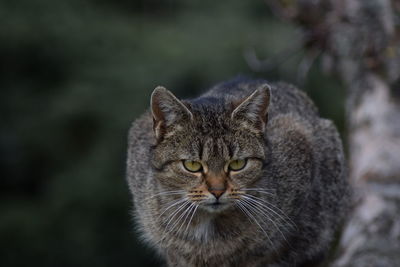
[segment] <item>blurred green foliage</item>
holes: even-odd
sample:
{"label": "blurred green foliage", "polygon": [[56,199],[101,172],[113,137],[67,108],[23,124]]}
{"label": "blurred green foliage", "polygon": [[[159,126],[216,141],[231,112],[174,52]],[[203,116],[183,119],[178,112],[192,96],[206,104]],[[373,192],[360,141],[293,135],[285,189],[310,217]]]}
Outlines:
{"label": "blurred green foliage", "polygon": [[[159,266],[158,258],[138,241],[130,214],[132,205],[124,176],[127,131],[132,120],[147,108],[150,94],[155,86],[162,84],[181,97],[193,96],[217,82],[242,74],[274,80],[284,80],[295,83],[299,64],[305,53],[301,49],[301,35],[291,26],[274,19],[264,1],[224,1],[144,0],[136,1],[88,0],[53,1],[49,0],[2,0],[0,4],[0,198],[0,266]],[[333,118],[343,130],[343,91],[337,81],[322,74],[315,63],[303,87],[316,101],[323,116]],[[267,71],[255,73],[246,63],[243,53],[248,50],[254,50],[260,58],[275,58],[276,64]],[[294,56],[287,52],[295,47],[296,52]]]}

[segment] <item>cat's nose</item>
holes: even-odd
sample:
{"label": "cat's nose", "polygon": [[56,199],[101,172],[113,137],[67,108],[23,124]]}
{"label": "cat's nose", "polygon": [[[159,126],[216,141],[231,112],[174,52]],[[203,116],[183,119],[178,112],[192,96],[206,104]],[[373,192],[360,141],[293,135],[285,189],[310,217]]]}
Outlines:
{"label": "cat's nose", "polygon": [[220,199],[219,198],[226,190],[225,188],[221,187],[217,188],[209,188],[209,192],[213,195],[214,195],[216,199]]}
{"label": "cat's nose", "polygon": [[225,175],[220,173],[217,173],[211,172],[207,174],[206,182],[207,188],[208,186],[208,191],[218,199],[226,190],[226,184],[227,180]]}

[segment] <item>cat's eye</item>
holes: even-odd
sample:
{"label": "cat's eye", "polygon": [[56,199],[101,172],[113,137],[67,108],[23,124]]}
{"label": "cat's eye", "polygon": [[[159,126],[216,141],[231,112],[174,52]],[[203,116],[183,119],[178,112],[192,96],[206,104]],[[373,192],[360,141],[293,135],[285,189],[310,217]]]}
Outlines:
{"label": "cat's eye", "polygon": [[202,170],[202,164],[200,162],[196,161],[188,160],[184,160],[183,163],[184,168],[190,172],[198,172]]}
{"label": "cat's eye", "polygon": [[246,166],[247,161],[244,159],[236,159],[238,160],[234,160],[229,163],[229,169],[233,171],[238,171],[242,169]]}

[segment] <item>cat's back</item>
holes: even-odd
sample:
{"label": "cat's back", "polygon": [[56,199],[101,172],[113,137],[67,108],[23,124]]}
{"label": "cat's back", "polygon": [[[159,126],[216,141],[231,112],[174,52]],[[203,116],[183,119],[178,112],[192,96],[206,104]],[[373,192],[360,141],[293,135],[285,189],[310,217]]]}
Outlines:
{"label": "cat's back", "polygon": [[236,101],[240,101],[247,97],[258,88],[264,84],[268,84],[270,87],[271,96],[270,105],[268,109],[268,115],[270,119],[280,114],[288,114],[297,115],[305,119],[312,120],[318,117],[318,110],[305,93],[294,86],[283,82],[271,83],[265,80],[260,79],[254,80],[240,77],[229,81],[218,84],[197,99],[208,98],[223,99],[223,103],[230,103]]}

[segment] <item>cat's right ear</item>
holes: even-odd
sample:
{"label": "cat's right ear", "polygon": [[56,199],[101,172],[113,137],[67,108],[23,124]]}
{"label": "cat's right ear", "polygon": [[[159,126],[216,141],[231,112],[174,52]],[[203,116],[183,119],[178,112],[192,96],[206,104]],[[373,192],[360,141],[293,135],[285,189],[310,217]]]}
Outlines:
{"label": "cat's right ear", "polygon": [[254,132],[260,133],[264,132],[265,127],[268,121],[268,109],[270,102],[271,92],[271,87],[267,84],[263,84],[258,88],[249,96],[245,99],[239,104],[237,104],[231,115],[231,119],[241,122],[242,126]]}
{"label": "cat's right ear", "polygon": [[153,129],[157,140],[160,140],[165,134],[168,128],[181,121],[187,119],[193,119],[193,115],[183,102],[176,98],[172,93],[162,86],[157,86],[154,90],[151,96],[151,109],[153,117]]}

